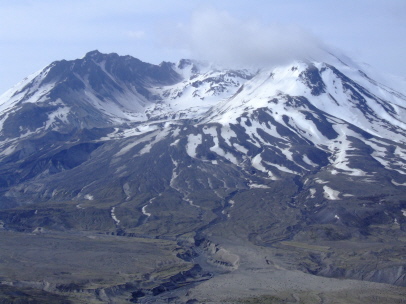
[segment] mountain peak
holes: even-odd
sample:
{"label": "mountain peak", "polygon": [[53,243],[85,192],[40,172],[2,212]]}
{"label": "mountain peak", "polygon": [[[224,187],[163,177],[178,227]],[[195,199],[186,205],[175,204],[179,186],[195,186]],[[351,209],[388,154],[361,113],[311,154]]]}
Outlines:
{"label": "mountain peak", "polygon": [[102,53],[97,50],[92,50],[94,51],[90,51],[85,54],[84,58],[92,58],[97,57],[103,55],[106,55]]}
{"label": "mountain peak", "polygon": [[87,53],[86,54],[81,60],[85,60],[86,61],[88,59],[92,60],[96,62],[100,62],[104,60],[113,59],[123,58],[128,59],[139,60],[130,56],[121,56],[116,53],[103,53],[97,50],[94,50]]}

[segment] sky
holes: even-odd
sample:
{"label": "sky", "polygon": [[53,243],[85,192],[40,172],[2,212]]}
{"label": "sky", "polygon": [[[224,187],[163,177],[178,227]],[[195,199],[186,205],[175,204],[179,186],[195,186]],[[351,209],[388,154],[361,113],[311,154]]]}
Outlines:
{"label": "sky", "polygon": [[284,63],[294,58],[316,56],[320,48],[341,52],[359,62],[364,62],[383,72],[406,78],[406,0],[400,0],[207,0],[12,0],[0,0],[0,95],[27,76],[41,69],[56,60],[81,58],[88,52],[96,49],[104,53],[117,53],[121,55],[130,55],[143,61],[158,64],[163,61],[175,62],[182,58],[203,59],[225,64],[255,65]]}

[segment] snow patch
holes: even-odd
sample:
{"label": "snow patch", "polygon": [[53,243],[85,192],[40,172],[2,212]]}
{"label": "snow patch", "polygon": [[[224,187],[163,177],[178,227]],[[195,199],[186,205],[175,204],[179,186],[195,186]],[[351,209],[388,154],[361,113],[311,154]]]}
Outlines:
{"label": "snow patch", "polygon": [[224,139],[228,146],[232,146],[231,142],[230,141],[231,138],[235,138],[237,137],[234,131],[227,125],[228,126],[223,126],[221,129],[221,135]]}
{"label": "snow patch", "polygon": [[174,189],[176,189],[175,186],[175,181],[178,176],[177,172],[178,162],[171,158],[171,159],[173,163],[174,167],[172,171],[172,174],[170,182],[170,186]]}
{"label": "snow patch", "polygon": [[213,138],[214,144],[214,146],[210,147],[210,150],[222,157],[226,158],[226,159],[235,164],[238,165],[238,162],[235,156],[230,153],[223,150],[220,146],[216,128],[214,127],[207,127],[209,128],[204,128],[203,131],[205,134],[209,135]]}
{"label": "snow patch", "polygon": [[406,183],[398,183],[392,179],[391,181],[393,185],[394,184],[396,186],[406,186]]}
{"label": "snow patch", "polygon": [[249,186],[251,189],[255,188],[268,189],[271,187],[262,184],[258,184],[252,183],[253,184],[249,184]]}
{"label": "snow patch", "polygon": [[329,200],[340,200],[340,197],[339,199],[340,192],[335,190],[327,186],[323,186],[324,193],[324,197]]}
{"label": "snow patch", "polygon": [[115,221],[115,222],[117,226],[120,222],[120,221],[115,214],[115,207],[112,207],[111,212],[111,216],[114,221]]}
{"label": "snow patch", "polygon": [[276,164],[265,161],[262,161],[266,164],[272,166],[276,168],[280,171],[296,175],[300,175],[300,173],[289,169],[283,166]]}
{"label": "snow patch", "polygon": [[238,151],[244,154],[245,156],[248,152],[248,149],[247,149],[244,147],[236,143],[233,143],[232,146]]}
{"label": "snow patch", "polygon": [[60,122],[67,123],[68,123],[68,116],[70,112],[71,109],[68,107],[59,107],[58,109],[53,112],[48,114],[48,119],[46,123],[44,128],[47,129],[51,127],[56,130],[58,129],[58,125]]}
{"label": "snow patch", "polygon": [[89,194],[86,194],[84,197],[84,199],[90,200],[94,200],[94,196]]}
{"label": "snow patch", "polygon": [[6,156],[10,155],[14,152],[16,147],[11,145],[8,147],[0,153],[1,156]]}
{"label": "snow patch", "polygon": [[252,167],[262,172],[266,173],[271,180],[278,180],[278,178],[272,174],[272,172],[266,169],[262,163],[263,161],[261,157],[261,154],[257,154],[253,159],[252,157],[251,163]]}
{"label": "snow patch", "polygon": [[147,212],[146,209],[148,205],[149,204],[145,205],[142,207],[142,213],[148,217],[149,217],[153,214]]}
{"label": "snow patch", "polygon": [[315,188],[311,188],[309,189],[310,195],[306,198],[315,198],[316,190]]}
{"label": "snow patch", "polygon": [[171,142],[170,146],[177,146],[180,141],[180,139],[175,140],[172,144]]}
{"label": "snow patch", "polygon": [[307,155],[303,155],[302,160],[307,164],[314,167],[317,167],[318,165],[309,159]]}
{"label": "snow patch", "polygon": [[172,130],[172,137],[178,137],[180,133],[181,129],[179,128],[174,128],[176,129]]}
{"label": "snow patch", "polygon": [[193,135],[195,134],[191,134],[189,135],[188,136],[188,141],[186,147],[186,151],[189,156],[193,158],[196,158],[197,154],[196,152],[197,146],[201,144],[202,142],[202,136],[201,134]]}

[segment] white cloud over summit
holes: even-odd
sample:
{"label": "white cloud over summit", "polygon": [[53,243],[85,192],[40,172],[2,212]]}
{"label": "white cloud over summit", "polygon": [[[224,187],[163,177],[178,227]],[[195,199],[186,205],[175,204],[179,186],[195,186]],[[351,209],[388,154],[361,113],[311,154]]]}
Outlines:
{"label": "white cloud over summit", "polygon": [[189,25],[183,27],[183,32],[182,39],[186,39],[191,52],[192,57],[206,60],[224,65],[255,66],[282,64],[295,59],[302,59],[312,57],[317,57],[322,53],[323,43],[310,33],[296,26],[284,26],[276,24],[272,25],[264,25],[257,21],[243,21],[232,17],[229,13],[212,10],[206,10],[194,14]]}

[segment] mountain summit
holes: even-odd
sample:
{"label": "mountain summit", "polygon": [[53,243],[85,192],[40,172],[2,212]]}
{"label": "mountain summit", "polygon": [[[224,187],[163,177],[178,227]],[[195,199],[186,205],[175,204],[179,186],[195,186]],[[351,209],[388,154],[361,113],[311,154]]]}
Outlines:
{"label": "mountain summit", "polygon": [[[177,255],[198,268],[201,276],[206,270],[223,275],[256,267],[263,269],[276,266],[321,276],[356,279],[406,286],[405,266],[400,257],[405,255],[406,202],[406,96],[374,80],[364,72],[332,55],[325,61],[294,61],[289,64],[256,70],[226,69],[203,62],[185,59],[175,63],[148,64],[132,57],[91,51],[81,59],[56,61],[0,96],[0,221],[4,230],[21,232],[48,231],[55,233],[91,232],[175,241],[186,253]],[[153,291],[134,283],[133,298],[142,298]],[[248,263],[247,247],[255,251],[255,258]]]}

